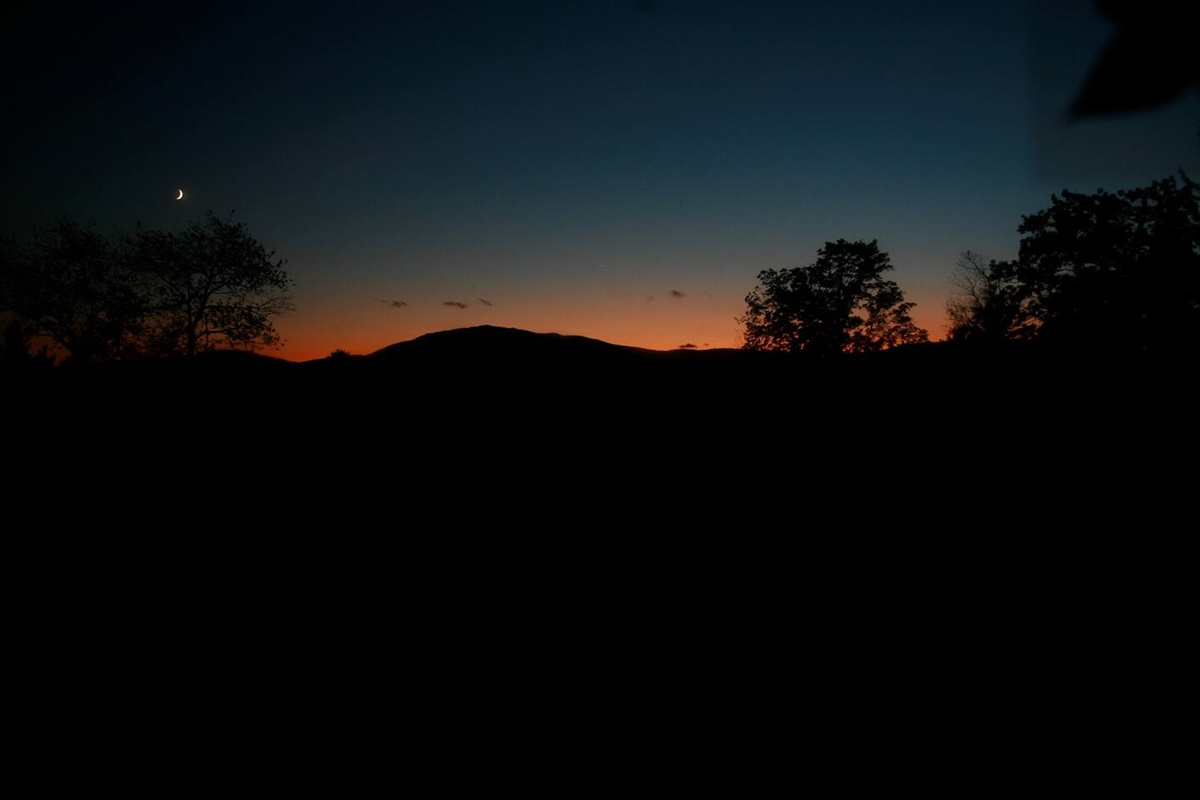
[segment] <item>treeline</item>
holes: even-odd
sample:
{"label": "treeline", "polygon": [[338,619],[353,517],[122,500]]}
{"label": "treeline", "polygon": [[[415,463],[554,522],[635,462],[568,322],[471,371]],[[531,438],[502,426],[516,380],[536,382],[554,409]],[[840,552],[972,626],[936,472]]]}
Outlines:
{"label": "treeline", "polygon": [[[988,261],[973,251],[964,252],[956,265],[947,306],[949,340],[981,345],[1020,341],[1099,350],[1173,351],[1200,347],[1200,185],[1182,173],[1140,189],[1084,194],[1067,191],[1052,196],[1050,208],[1022,217],[1018,259],[1011,261]],[[759,284],[746,297],[747,312],[741,317],[745,348],[825,355],[876,351],[928,340],[928,334],[909,317],[913,305],[884,273],[893,267],[876,242],[827,242],[811,266],[759,272]]]}
{"label": "treeline", "polygon": [[1084,194],[1065,191],[1052,197],[1050,208],[1023,217],[1018,259],[1011,261],[987,261],[970,250],[961,255],[954,277],[955,290],[947,304],[950,340],[982,343],[1026,340],[1058,345],[1158,351],[1192,349],[1200,345],[1200,184],[1182,174],[1139,189]]}
{"label": "treeline", "polygon": [[272,320],[291,309],[289,291],[293,285],[279,259],[251,236],[243,224],[221,219],[210,212],[179,233],[145,229],[107,234],[73,221],[62,221],[33,234],[28,241],[5,240],[0,265],[0,310],[5,324],[1,356],[6,362],[91,363],[123,359],[187,356],[214,349],[252,349],[277,345],[280,339]]}

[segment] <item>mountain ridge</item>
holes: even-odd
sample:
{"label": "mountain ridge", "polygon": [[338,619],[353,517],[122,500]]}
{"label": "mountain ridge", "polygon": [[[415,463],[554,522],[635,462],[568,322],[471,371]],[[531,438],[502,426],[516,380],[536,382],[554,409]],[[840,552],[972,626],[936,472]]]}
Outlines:
{"label": "mountain ridge", "polygon": [[535,356],[601,355],[610,357],[637,356],[666,352],[615,344],[589,337],[548,332],[535,332],[520,328],[480,325],[427,333],[410,340],[398,342],[367,354],[367,359],[390,360],[427,355],[472,354],[484,354],[494,356]]}

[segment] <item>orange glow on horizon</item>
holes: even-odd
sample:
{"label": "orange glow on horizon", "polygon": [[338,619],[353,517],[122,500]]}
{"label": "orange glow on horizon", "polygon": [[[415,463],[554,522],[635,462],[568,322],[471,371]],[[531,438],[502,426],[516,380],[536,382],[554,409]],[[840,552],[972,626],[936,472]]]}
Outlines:
{"label": "orange glow on horizon", "polygon": [[[694,344],[695,349],[740,348],[742,331],[735,318],[742,310],[736,305],[722,307],[715,303],[696,303],[691,308],[683,302],[658,301],[617,308],[601,303],[571,314],[537,307],[515,311],[502,306],[440,307],[424,309],[394,308],[383,303],[348,313],[326,312],[320,315],[297,315],[279,320],[276,325],[286,344],[264,354],[294,362],[322,359],[337,350],[364,356],[389,346],[435,332],[486,325],[524,329],[533,332],[583,336],[619,345],[664,351]],[[944,339],[946,321],[939,305],[923,308],[919,305],[913,309],[914,322],[928,331],[931,342]]]}

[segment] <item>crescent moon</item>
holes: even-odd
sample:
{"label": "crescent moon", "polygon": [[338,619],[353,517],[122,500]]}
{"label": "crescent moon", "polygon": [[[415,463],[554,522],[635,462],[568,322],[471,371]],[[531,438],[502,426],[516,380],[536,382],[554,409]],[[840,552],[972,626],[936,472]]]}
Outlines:
{"label": "crescent moon", "polygon": [[184,193],[182,189],[178,189],[178,196],[174,199],[179,200],[183,199],[184,195]]}

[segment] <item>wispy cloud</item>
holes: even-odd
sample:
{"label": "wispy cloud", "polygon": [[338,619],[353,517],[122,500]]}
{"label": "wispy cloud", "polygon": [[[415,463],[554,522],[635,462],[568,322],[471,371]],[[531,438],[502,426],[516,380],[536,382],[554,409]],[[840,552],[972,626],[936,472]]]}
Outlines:
{"label": "wispy cloud", "polygon": [[441,304],[444,306],[455,307],[466,310],[468,308],[468,304],[462,302],[456,301],[445,301]]}
{"label": "wispy cloud", "polygon": [[481,298],[477,298],[478,302],[484,305],[489,307],[493,306],[493,303],[485,299]]}
{"label": "wispy cloud", "polygon": [[669,296],[674,299],[680,299],[686,296],[683,292],[673,289],[669,291]]}
{"label": "wispy cloud", "polygon": [[393,308],[400,308],[404,307],[408,305],[406,302],[398,300],[380,300],[378,301]]}
{"label": "wispy cloud", "polygon": [[697,349],[697,345],[691,342],[679,345],[677,349]]}

